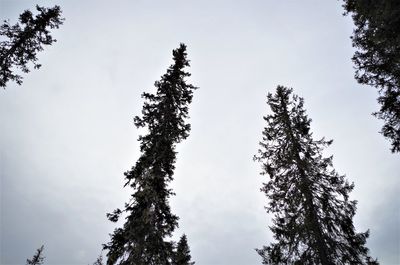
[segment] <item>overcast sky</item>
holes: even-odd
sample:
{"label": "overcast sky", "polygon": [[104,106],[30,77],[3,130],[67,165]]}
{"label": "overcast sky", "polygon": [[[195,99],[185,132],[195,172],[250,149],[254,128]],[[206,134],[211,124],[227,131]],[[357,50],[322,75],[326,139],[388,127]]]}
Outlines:
{"label": "overcast sky", "polygon": [[367,243],[373,257],[378,257],[382,264],[399,264],[400,239],[399,193],[400,171],[399,154],[391,154],[389,142],[378,133],[383,123],[370,115],[380,107],[376,104],[377,90],[371,87],[358,85],[353,77],[351,35],[353,26],[350,17],[342,17],[341,1],[266,1],[173,0],[165,1],[98,1],[46,1],[0,0],[0,17],[14,23],[24,9],[33,9],[36,3],[49,7],[59,4],[67,21],[53,34],[58,41],[39,55],[42,68],[25,75],[22,86],[11,83],[0,94],[0,216],[0,264],[23,264],[41,244],[45,245],[46,264],[88,264],[95,260],[115,226],[107,220],[105,214],[124,205],[132,191],[124,188],[123,172],[131,168],[139,156],[138,133],[133,124],[133,116],[140,114],[143,102],[140,96],[142,92],[155,92],[153,83],[161,77],[172,62],[172,49],[177,48],[180,42],[187,44],[192,76],[190,81],[201,89],[195,91],[190,111],[191,137],[179,144],[175,178],[171,186],[177,194],[171,201],[172,211],[180,217],[176,238],[187,233],[193,260],[199,265],[260,265],[262,261],[254,249],[269,244],[273,238],[267,227],[272,221],[263,208],[267,201],[259,190],[268,177],[259,175],[261,166],[251,159],[257,151],[264,123],[262,117],[267,113],[266,94],[274,91],[278,84],[293,87],[296,94],[304,97],[309,117],[313,119],[312,129],[316,138],[324,136],[335,141],[325,153],[334,154],[334,167],[356,184],[351,198],[358,200],[358,210],[354,220],[358,232],[370,229],[371,235]]}

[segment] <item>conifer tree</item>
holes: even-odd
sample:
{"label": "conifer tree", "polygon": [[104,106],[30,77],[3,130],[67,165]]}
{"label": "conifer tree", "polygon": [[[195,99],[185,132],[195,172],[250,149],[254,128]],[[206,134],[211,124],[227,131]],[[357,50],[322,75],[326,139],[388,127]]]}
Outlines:
{"label": "conifer tree", "polygon": [[44,260],[43,254],[44,246],[43,244],[39,249],[38,248],[35,254],[32,258],[33,259],[27,259],[26,265],[42,265]]}
{"label": "conifer tree", "polygon": [[262,190],[269,200],[269,204],[266,208],[268,212],[274,215],[273,224],[270,228],[274,235],[275,242],[258,250],[263,259],[263,264],[300,264],[304,265],[379,264],[368,256],[368,249],[365,245],[370,232],[356,233],[352,220],[356,210],[356,201],[349,200],[349,194],[355,186],[347,181],[343,175],[339,175],[332,166],[332,157],[323,157],[322,150],[333,142],[324,139],[314,140],[310,131],[310,121],[305,112],[303,99],[296,95],[292,95],[292,89],[278,85],[275,95],[268,93],[267,102],[273,112],[264,118],[267,124],[263,132],[263,138],[260,144],[261,148],[255,158],[262,163],[262,174],[267,174],[270,178],[268,182],[264,184]]}
{"label": "conifer tree", "polygon": [[174,259],[174,265],[193,265],[196,263],[191,261],[190,249],[187,242],[187,236],[184,234],[180,239],[180,240],[178,243]]}
{"label": "conifer tree", "polygon": [[358,48],[353,57],[356,70],[356,79],[359,83],[371,85],[379,89],[379,93],[378,102],[381,106],[379,111],[373,114],[384,122],[381,133],[391,141],[391,152],[400,152],[400,1],[396,0],[344,0],[344,7],[347,14],[351,14],[356,27],[352,38],[353,46]]}
{"label": "conifer tree", "polygon": [[17,73],[14,73],[15,67],[25,73],[29,73],[28,63],[32,62],[36,70],[42,66],[37,63],[37,52],[42,51],[44,45],[50,45],[56,41],[50,34],[50,29],[57,28],[62,24],[64,19],[61,16],[61,10],[59,6],[55,6],[52,8],[45,8],[37,5],[36,8],[39,13],[34,17],[31,11],[27,10],[22,13],[19,18],[19,23],[11,26],[7,20],[0,27],[0,83],[0,87],[5,88],[8,81],[15,81],[19,86],[22,82],[22,76]]}
{"label": "conifer tree", "polygon": [[152,265],[167,265],[172,263],[174,252],[174,242],[169,239],[178,224],[178,217],[171,213],[168,199],[173,193],[167,184],[173,180],[176,156],[175,145],[189,136],[190,126],[185,121],[188,116],[188,106],[192,100],[193,91],[197,88],[187,83],[185,79],[191,75],[183,69],[189,66],[185,45],[181,44],[179,48],[173,51],[173,58],[174,62],[160,80],[155,82],[156,94],[142,93],[145,100],[142,112],[142,117],[135,117],[134,122],[137,127],[147,127],[148,134],[139,137],[141,156],[131,170],[125,173],[126,181],[125,186],[129,185],[134,191],[129,202],[125,206],[124,210],[117,209],[112,213],[107,215],[110,221],[116,222],[123,212],[127,213],[126,221],[122,228],[117,228],[111,236],[111,242],[103,246],[107,251],[107,264]]}

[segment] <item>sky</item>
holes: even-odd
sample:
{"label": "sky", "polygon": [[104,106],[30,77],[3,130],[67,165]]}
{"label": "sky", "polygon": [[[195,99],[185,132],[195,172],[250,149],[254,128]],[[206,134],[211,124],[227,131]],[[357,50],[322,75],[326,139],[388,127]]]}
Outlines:
{"label": "sky", "polygon": [[378,109],[376,88],[356,84],[351,58],[354,51],[350,38],[353,28],[351,18],[342,16],[341,1],[295,0],[280,1],[264,0],[244,1],[138,0],[120,1],[78,0],[57,1],[0,0],[0,18],[15,23],[19,14],[37,4],[49,7],[60,4],[66,21],[59,29],[52,32],[57,41],[38,55],[42,68],[25,74],[22,86],[10,82],[0,94],[0,264],[23,264],[44,243],[45,264],[92,264],[101,252],[101,245],[109,241],[109,233],[123,223],[113,224],[106,219],[106,213],[124,205],[133,191],[123,187],[124,179],[123,173],[131,168],[139,156],[138,132],[133,123],[133,117],[140,114],[143,102],[141,92],[155,92],[154,84],[172,63],[172,52],[181,42],[187,44],[192,76],[189,81],[197,87],[189,112],[192,129],[189,138],[178,145],[178,154],[174,179],[170,186],[177,195],[170,200],[173,213],[181,217],[174,238],[187,234],[193,260],[200,265],[261,265],[261,259],[254,249],[270,244],[273,239],[268,227],[272,222],[264,207],[268,202],[260,190],[267,177],[260,175],[261,165],[253,161],[264,125],[262,117],[267,114],[266,95],[280,85],[294,87],[294,92],[305,99],[305,104],[315,138],[325,137],[335,141],[326,151],[326,155],[334,155],[334,168],[356,184],[351,197],[359,202],[354,221],[357,231],[371,230],[367,244],[373,257],[377,257],[385,265],[400,264],[400,201],[400,171],[399,154],[390,153],[390,143],[379,133],[382,123],[370,114]]}

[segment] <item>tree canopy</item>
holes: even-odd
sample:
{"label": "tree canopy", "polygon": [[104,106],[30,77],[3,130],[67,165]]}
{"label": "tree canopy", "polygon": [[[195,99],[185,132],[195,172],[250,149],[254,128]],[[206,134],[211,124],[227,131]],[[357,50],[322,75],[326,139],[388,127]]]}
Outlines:
{"label": "tree canopy", "polygon": [[50,34],[50,29],[58,28],[62,24],[64,20],[61,16],[61,10],[59,6],[55,6],[52,8],[45,8],[37,5],[36,8],[39,13],[35,17],[31,11],[27,10],[22,13],[19,18],[19,23],[10,26],[9,21],[5,21],[0,27],[0,77],[0,87],[5,88],[8,81],[14,81],[20,85],[23,78],[18,72],[15,72],[16,68],[25,73],[29,73],[28,63],[32,62],[36,70],[42,66],[38,62],[37,53],[43,50],[43,45],[50,45],[56,41]]}
{"label": "tree canopy", "polygon": [[381,106],[379,111],[373,114],[384,122],[381,133],[391,141],[391,152],[400,152],[400,1],[396,0],[344,0],[344,7],[347,14],[351,14],[356,28],[352,37],[353,46],[357,48],[353,58],[355,64],[356,72],[355,77],[359,83],[371,85],[379,89],[379,94],[378,101]]}
{"label": "tree canopy", "polygon": [[307,117],[304,107],[304,99],[292,94],[292,89],[278,85],[275,94],[268,93],[267,102],[272,112],[264,118],[266,124],[260,144],[261,148],[255,158],[262,163],[262,174],[269,175],[269,181],[265,183],[262,189],[269,201],[266,210],[274,215],[273,224],[270,228],[274,235],[275,242],[258,250],[263,259],[263,264],[319,264],[323,265],[358,264],[378,264],[368,256],[368,249],[365,245],[370,232],[356,233],[352,220],[356,210],[356,201],[349,200],[349,194],[355,186],[348,182],[343,175],[339,175],[334,169],[332,163],[332,157],[323,157],[323,149],[333,142],[323,138],[319,140],[314,140],[310,128],[311,120]]}
{"label": "tree canopy", "polygon": [[174,259],[174,265],[194,265],[195,263],[196,262],[191,262],[190,248],[189,248],[187,240],[187,236],[184,234],[180,239],[178,243]]}
{"label": "tree canopy", "polygon": [[29,265],[42,265],[44,260],[43,254],[44,246],[43,244],[39,249],[38,248],[35,254],[32,258],[33,259],[27,259],[26,264]]}
{"label": "tree canopy", "polygon": [[155,82],[156,94],[142,93],[145,100],[142,112],[142,117],[135,116],[134,122],[137,127],[146,127],[149,133],[139,137],[141,156],[131,170],[125,173],[126,182],[125,186],[129,185],[134,191],[130,200],[125,206],[124,210],[117,209],[107,217],[115,223],[123,211],[127,214],[126,221],[123,228],[117,228],[111,236],[111,242],[103,246],[107,251],[107,264],[154,265],[165,265],[172,264],[174,253],[174,242],[169,239],[178,224],[178,216],[172,214],[168,200],[174,193],[168,187],[168,183],[173,180],[173,175],[175,167],[176,153],[175,148],[176,144],[187,138],[190,130],[190,125],[185,122],[188,117],[188,106],[192,101],[194,86],[187,83],[185,79],[191,75],[183,69],[189,66],[185,45],[181,44],[173,53],[174,64],[169,67],[166,74],[162,76],[160,81]]}

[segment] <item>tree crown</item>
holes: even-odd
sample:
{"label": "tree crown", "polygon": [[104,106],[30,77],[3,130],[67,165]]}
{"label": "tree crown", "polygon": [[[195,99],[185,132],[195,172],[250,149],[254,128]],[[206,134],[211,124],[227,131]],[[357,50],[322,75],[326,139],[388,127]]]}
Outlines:
{"label": "tree crown", "polygon": [[32,62],[36,70],[42,66],[37,61],[37,52],[42,51],[44,45],[50,45],[56,41],[50,34],[50,29],[59,28],[65,19],[61,17],[61,10],[59,6],[55,6],[52,8],[45,8],[37,5],[36,9],[39,13],[35,17],[31,11],[27,10],[22,13],[19,18],[19,23],[10,26],[9,21],[5,21],[0,27],[0,34],[5,40],[0,41],[0,87],[6,88],[5,87],[8,81],[15,81],[19,86],[22,82],[22,77],[19,73],[14,73],[14,67],[19,68],[22,72],[27,73],[29,72],[28,63]]}

